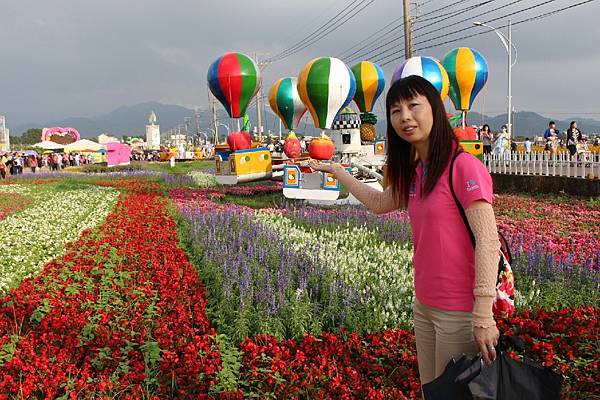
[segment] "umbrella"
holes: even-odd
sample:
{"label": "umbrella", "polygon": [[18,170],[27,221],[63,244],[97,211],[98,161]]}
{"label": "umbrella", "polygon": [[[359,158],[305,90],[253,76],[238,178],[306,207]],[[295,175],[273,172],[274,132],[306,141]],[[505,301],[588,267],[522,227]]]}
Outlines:
{"label": "umbrella", "polygon": [[39,154],[34,150],[28,150],[24,152],[24,155],[27,156],[36,156]]}
{"label": "umbrella", "polygon": [[97,153],[106,154],[107,152],[107,150],[105,149],[100,149],[95,152]]}

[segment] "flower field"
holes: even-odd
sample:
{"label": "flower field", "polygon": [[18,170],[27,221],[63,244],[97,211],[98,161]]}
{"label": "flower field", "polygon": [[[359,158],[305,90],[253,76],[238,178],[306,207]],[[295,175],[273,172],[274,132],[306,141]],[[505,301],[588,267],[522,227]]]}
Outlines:
{"label": "flower field", "polygon": [[10,215],[0,221],[0,254],[0,295],[19,284],[23,279],[36,273],[47,263],[64,252],[66,244],[78,238],[84,230],[99,225],[112,209],[118,195],[117,191],[96,186],[64,190],[54,190],[47,187],[37,191],[35,198],[31,200],[31,190],[25,186],[17,185],[0,185],[0,193],[20,194],[25,198],[24,202],[17,198],[12,198],[17,208],[33,202],[17,214]]}
{"label": "flower field", "polygon": [[[217,187],[210,173],[169,174],[139,172],[74,176],[38,180],[22,179],[0,187],[0,238],[17,229],[20,234],[0,242],[0,381],[0,398],[207,399],[269,398],[276,399],[419,399],[421,395],[412,325],[412,249],[410,225],[404,211],[375,216],[360,207],[324,208],[283,201],[280,183],[262,183],[231,187]],[[501,331],[523,338],[528,356],[564,375],[564,399],[599,399],[600,317],[599,213],[597,203],[566,197],[553,198],[497,195],[495,207],[499,224],[512,246],[517,284],[517,314],[498,323]],[[47,229],[24,230],[33,224]]]}

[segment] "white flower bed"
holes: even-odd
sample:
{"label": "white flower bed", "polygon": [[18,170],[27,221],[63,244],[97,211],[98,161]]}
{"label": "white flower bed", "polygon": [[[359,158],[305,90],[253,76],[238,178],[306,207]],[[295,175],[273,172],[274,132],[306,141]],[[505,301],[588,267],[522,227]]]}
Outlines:
{"label": "white flower bed", "polygon": [[278,214],[262,211],[258,211],[256,215],[257,220],[279,233],[282,239],[296,251],[316,255],[319,261],[340,273],[346,283],[352,285],[361,291],[364,295],[368,293],[375,316],[382,318],[386,327],[392,328],[397,326],[398,322],[410,323],[412,316],[411,312],[414,294],[413,285],[412,248],[394,243],[385,243],[379,239],[377,231],[359,227],[341,227],[335,231],[324,229],[317,226],[306,229],[294,225],[291,220]]}
{"label": "white flower bed", "polygon": [[197,187],[203,188],[212,187],[218,185],[214,175],[198,171],[192,171],[187,174],[192,177],[193,181],[199,186]]}
{"label": "white flower bed", "polygon": [[6,193],[10,190],[23,190],[17,193],[32,194],[45,197],[41,199],[35,199],[35,204],[0,221],[0,295],[17,286],[23,279],[36,274],[51,260],[64,254],[66,243],[76,240],[85,229],[98,226],[114,208],[119,193],[111,188],[91,186],[85,189],[53,191],[45,190],[40,193],[34,193],[35,188],[14,188],[20,185],[0,185],[0,193]]}
{"label": "white flower bed", "polygon": [[30,189],[29,187],[25,185],[14,184],[10,184],[8,185],[0,185],[0,194],[5,194],[3,193],[12,194],[17,194],[26,195],[30,193]]}

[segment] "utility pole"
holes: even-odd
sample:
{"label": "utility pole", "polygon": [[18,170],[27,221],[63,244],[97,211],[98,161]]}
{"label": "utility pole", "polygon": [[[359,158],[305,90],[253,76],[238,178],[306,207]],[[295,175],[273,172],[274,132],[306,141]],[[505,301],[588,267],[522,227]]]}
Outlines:
{"label": "utility pole", "polygon": [[512,68],[513,64],[512,57],[512,51],[513,47],[512,40],[512,30],[511,21],[509,18],[508,23],[508,42],[507,46],[508,54],[508,91],[507,98],[508,102],[507,111],[507,128],[509,139],[509,143],[512,143],[513,137],[512,114]]}
{"label": "utility pole", "polygon": [[214,142],[215,145],[219,144],[218,141],[218,131],[217,120],[216,107],[215,100],[214,96],[210,95],[210,105],[212,113],[213,121],[213,128],[215,133]]}
{"label": "utility pole", "polygon": [[[259,141],[262,141],[262,82],[260,82],[259,89],[257,93],[256,103],[257,113],[257,132],[259,137]],[[271,53],[260,53],[254,52],[254,59],[260,72],[262,73],[263,69],[271,63],[267,60],[259,62],[258,60],[258,56],[269,56]]]}
{"label": "utility pole", "polygon": [[403,0],[404,18],[404,27],[405,49],[405,59],[412,57],[412,21],[410,7],[410,0]]}
{"label": "utility pole", "polygon": [[[260,84],[256,99],[257,121],[257,128],[258,138],[259,142],[262,142],[262,112],[261,108],[262,84]],[[261,68],[261,64],[258,60],[258,55],[255,51],[254,55],[254,59],[260,71]]]}
{"label": "utility pole", "polygon": [[196,132],[196,137],[199,137],[200,131],[200,107],[198,106],[196,106],[194,111]]}

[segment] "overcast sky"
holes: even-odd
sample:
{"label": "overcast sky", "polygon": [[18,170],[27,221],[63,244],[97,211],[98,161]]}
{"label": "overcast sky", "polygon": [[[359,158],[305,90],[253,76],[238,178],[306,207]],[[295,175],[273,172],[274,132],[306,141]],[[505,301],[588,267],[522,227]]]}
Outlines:
{"label": "overcast sky", "polygon": [[[210,63],[225,51],[256,52],[276,54],[301,39],[350,4],[352,0],[221,0],[217,1],[197,0],[52,0],[5,0],[2,4],[0,82],[0,114],[6,115],[8,126],[78,116],[91,117],[109,112],[120,106],[152,101],[190,106],[207,104],[206,73]],[[517,111],[527,110],[558,118],[578,115],[600,119],[600,23],[600,0],[542,19],[513,27],[513,40],[518,50],[518,59],[513,71],[513,105]],[[313,57],[339,55],[396,18],[402,17],[402,2],[398,0],[374,0],[366,9],[317,43],[294,55],[269,66],[263,74],[265,92],[281,76],[296,76],[305,63]],[[486,87],[476,100],[473,110],[495,115],[506,111],[507,60],[506,52],[494,32],[418,52],[441,59],[453,47],[468,46],[477,49],[488,61],[490,73]],[[415,32],[415,44],[472,25],[459,20],[508,4],[514,0],[497,0],[452,19],[441,19],[438,24]],[[513,16],[513,22],[577,3],[583,0],[555,0],[550,4]],[[457,1],[421,0],[416,14],[423,20],[439,14],[426,14]],[[517,4],[474,19],[486,20],[541,3],[543,0],[523,0]],[[401,60],[397,60],[383,67],[388,80]],[[445,13],[482,2],[463,0]],[[456,34],[428,42],[420,47],[460,36]],[[484,28],[467,29],[464,34],[476,33]],[[501,26],[507,21],[503,19],[489,24]],[[398,50],[403,49],[403,38],[395,45]],[[415,28],[432,23],[416,21]],[[456,26],[441,29],[450,23]],[[394,32],[400,36],[402,28]],[[378,108],[384,103],[380,98]]]}

